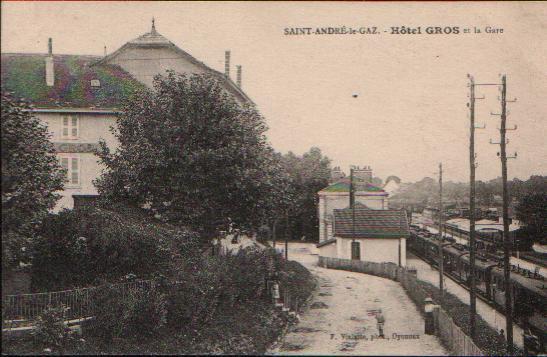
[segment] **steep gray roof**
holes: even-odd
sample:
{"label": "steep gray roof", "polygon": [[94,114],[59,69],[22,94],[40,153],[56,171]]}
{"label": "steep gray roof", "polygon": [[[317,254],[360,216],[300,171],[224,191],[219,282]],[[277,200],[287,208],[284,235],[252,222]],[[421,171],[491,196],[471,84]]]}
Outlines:
{"label": "steep gray roof", "polygon": [[355,210],[355,235],[353,235],[353,213],[351,209],[334,209],[334,236],[345,238],[388,238],[405,237],[409,236],[409,227],[405,210],[376,210],[357,208]]}
{"label": "steep gray roof", "polygon": [[108,63],[113,58],[126,49],[135,47],[154,48],[167,48],[171,49],[187,60],[191,63],[197,66],[206,72],[213,75],[219,79],[226,82],[228,90],[245,101],[251,104],[255,103],[228,77],[227,77],[222,73],[211,68],[174,44],[156,30],[153,22],[151,31],[140,36],[126,43],[117,50],[98,61],[96,65]]}

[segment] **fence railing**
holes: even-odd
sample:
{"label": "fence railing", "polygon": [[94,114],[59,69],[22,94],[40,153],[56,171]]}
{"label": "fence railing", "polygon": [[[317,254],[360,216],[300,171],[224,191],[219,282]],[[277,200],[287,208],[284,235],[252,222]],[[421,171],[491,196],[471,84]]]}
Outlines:
{"label": "fence railing", "polygon": [[434,309],[436,331],[441,339],[455,355],[472,356],[483,355],[483,353],[471,340],[453,321],[443,309]]}
{"label": "fence railing", "polygon": [[[428,295],[418,284],[418,280],[415,273],[391,263],[380,263],[334,258],[319,256],[319,266],[327,268],[354,271],[386,278],[400,282],[409,296],[422,312],[424,311],[424,302]],[[439,307],[434,314],[435,328],[436,335],[441,339],[454,355],[480,356],[485,355],[474,343],[471,338],[464,333],[454,322],[443,309]]]}
{"label": "fence railing", "polygon": [[[3,316],[3,327],[8,329],[21,326],[32,325],[33,321],[49,307],[57,307],[64,306],[68,308],[66,312],[65,319],[69,321],[89,318],[94,315],[93,306],[94,298],[101,290],[106,288],[106,286],[98,286],[93,287],[61,291],[29,294],[7,295],[3,297],[2,310]],[[282,284],[278,284],[280,301],[274,301],[283,304],[283,307],[292,312],[299,313],[302,303],[296,298],[292,296]],[[121,290],[123,296],[129,294],[132,290],[139,289],[151,289],[158,283],[154,280],[139,280],[131,282],[110,285],[113,287]],[[273,281],[270,280],[266,282],[266,292],[269,298],[273,300]],[[172,282],[176,284],[181,282]]]}
{"label": "fence railing", "polygon": [[[10,322],[33,321],[45,310],[49,307],[58,307],[63,305],[68,308],[66,315],[66,320],[82,319],[93,315],[92,307],[93,297],[96,293],[105,288],[105,286],[97,286],[88,288],[51,292],[29,294],[7,295],[3,297],[3,322],[11,326]],[[138,280],[132,282],[122,283],[113,285],[114,288],[121,289],[122,294],[126,294],[135,289],[150,289],[157,283],[153,280]]]}

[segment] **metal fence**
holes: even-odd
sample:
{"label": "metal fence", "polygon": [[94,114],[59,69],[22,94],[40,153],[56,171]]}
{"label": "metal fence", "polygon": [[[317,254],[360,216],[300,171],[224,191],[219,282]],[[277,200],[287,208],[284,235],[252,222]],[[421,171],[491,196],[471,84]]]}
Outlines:
{"label": "metal fence", "polygon": [[[105,286],[94,287],[62,291],[30,294],[8,295],[4,296],[2,309],[4,322],[19,322],[25,321],[30,322],[34,320],[45,310],[49,307],[57,307],[64,306],[68,308],[66,315],[66,320],[72,320],[85,318],[93,315],[92,304],[94,295],[101,291]],[[150,289],[157,283],[153,280],[139,280],[137,281],[112,285],[115,289],[120,289],[123,295],[127,294],[131,291],[137,289]]]}
{"label": "metal fence", "polygon": [[[392,263],[378,263],[344,259],[325,257],[320,256],[318,265],[322,267],[336,269],[354,271],[386,278],[400,282],[409,296],[418,307],[422,313],[424,310],[424,302],[428,295],[419,285],[418,280],[415,273]],[[435,323],[435,333],[441,339],[454,355],[481,356],[485,354],[474,344],[471,338],[464,333],[454,322],[442,308],[438,307],[435,311],[434,315]]]}

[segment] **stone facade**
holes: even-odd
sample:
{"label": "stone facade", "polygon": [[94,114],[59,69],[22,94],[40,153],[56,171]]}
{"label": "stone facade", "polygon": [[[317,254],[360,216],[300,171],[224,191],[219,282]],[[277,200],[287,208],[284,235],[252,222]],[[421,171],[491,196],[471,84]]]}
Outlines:
{"label": "stone facade", "polygon": [[[376,263],[390,262],[402,266],[406,266],[406,238],[402,237],[398,238],[358,238],[353,241],[359,242],[360,254],[360,260],[370,262],[378,262]],[[352,239],[336,237],[336,244],[331,246],[336,246],[336,257],[343,259],[352,259],[351,252]],[[321,251],[320,255],[323,255]]]}

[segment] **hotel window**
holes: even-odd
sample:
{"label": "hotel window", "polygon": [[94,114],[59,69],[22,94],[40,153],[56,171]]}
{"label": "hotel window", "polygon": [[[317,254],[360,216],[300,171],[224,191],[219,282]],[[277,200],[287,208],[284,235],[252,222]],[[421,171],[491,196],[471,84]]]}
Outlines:
{"label": "hotel window", "polygon": [[74,116],[64,116],[62,120],[62,138],[69,139],[77,139],[79,135],[79,119],[77,116],[73,115]]}
{"label": "hotel window", "polygon": [[67,187],[73,186],[72,187],[80,185],[81,167],[80,159],[77,157],[61,157],[60,162],[62,167],[67,170]]}

